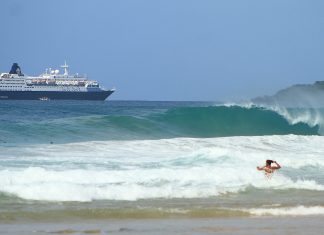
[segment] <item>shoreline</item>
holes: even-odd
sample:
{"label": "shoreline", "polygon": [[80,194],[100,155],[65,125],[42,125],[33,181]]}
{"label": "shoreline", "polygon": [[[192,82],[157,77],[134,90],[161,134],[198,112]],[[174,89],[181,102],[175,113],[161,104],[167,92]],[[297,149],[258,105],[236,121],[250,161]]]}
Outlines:
{"label": "shoreline", "polygon": [[[118,201],[104,200],[88,202],[53,202],[21,200],[10,198],[2,198],[2,207],[0,210],[0,224],[12,223],[39,222],[43,223],[55,221],[57,223],[68,221],[95,220],[128,220],[137,219],[141,220],[150,219],[202,219],[207,218],[217,219],[230,218],[273,217],[285,217],[324,216],[324,205],[322,202],[322,192],[306,191],[297,191],[276,193],[266,190],[253,190],[250,192],[246,192],[239,194],[229,194],[208,198],[180,199],[156,199],[132,201]],[[266,196],[268,193],[271,197],[271,202]],[[253,194],[256,198],[253,201]]]}
{"label": "shoreline", "polygon": [[75,220],[55,222],[24,222],[0,223],[0,234],[16,235],[33,234],[41,235],[56,234],[148,234],[186,234],[190,235],[197,234],[249,234],[254,235],[261,234],[321,234],[324,228],[323,220],[324,216],[302,216],[294,217],[290,216],[288,217],[248,217],[241,218],[237,217],[233,218],[178,218],[156,219],[124,219],[90,220]]}

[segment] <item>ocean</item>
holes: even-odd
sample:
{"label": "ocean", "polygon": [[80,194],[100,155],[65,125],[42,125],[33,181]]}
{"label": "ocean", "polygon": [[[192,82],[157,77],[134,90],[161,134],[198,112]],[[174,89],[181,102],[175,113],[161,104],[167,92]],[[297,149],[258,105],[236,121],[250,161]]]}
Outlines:
{"label": "ocean", "polygon": [[[75,101],[0,101],[0,222],[37,220],[38,221],[75,219],[170,218],[204,218],[324,215],[324,139],[323,134],[324,108],[298,108],[268,107],[247,103],[243,104],[208,102],[169,102],[123,101],[86,102]],[[269,179],[255,167],[264,165],[266,159],[276,160],[282,167]]]}

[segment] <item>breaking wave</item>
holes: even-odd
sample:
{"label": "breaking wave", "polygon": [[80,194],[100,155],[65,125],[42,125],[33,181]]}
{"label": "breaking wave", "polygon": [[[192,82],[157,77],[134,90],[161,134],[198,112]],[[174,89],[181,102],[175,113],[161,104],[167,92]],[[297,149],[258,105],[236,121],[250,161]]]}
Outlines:
{"label": "breaking wave", "polygon": [[116,115],[118,114],[101,114],[72,116],[60,118],[49,117],[34,121],[34,119],[3,120],[0,126],[0,139],[3,143],[22,142],[28,143],[33,141],[37,143],[52,142],[62,143],[95,140],[119,140],[142,139],[153,139],[183,137],[203,138],[208,137],[245,136],[268,135],[283,135],[287,134],[306,135],[316,135],[321,134],[321,120],[320,111],[292,109],[275,109],[258,107],[226,106],[210,106],[208,107],[177,107],[157,112],[152,112],[136,114]]}

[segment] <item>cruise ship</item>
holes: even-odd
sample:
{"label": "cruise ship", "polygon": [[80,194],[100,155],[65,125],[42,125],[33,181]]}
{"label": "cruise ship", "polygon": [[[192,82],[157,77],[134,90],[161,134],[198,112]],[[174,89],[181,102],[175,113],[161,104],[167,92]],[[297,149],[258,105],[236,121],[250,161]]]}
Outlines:
{"label": "cruise ship", "polygon": [[46,69],[45,73],[38,76],[27,76],[23,74],[18,63],[13,63],[12,67],[9,73],[1,73],[0,78],[0,100],[104,100],[116,90],[112,89],[107,90],[102,88],[96,80],[90,80],[85,76],[80,76],[79,74],[69,75],[68,69],[69,67],[66,63],[60,67],[64,68],[64,73],[60,73],[59,69]]}

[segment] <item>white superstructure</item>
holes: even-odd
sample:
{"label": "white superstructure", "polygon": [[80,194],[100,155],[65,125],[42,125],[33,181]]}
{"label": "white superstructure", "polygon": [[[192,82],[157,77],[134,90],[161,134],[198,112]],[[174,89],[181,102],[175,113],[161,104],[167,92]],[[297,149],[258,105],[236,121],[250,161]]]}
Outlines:
{"label": "white superstructure", "polygon": [[0,78],[0,91],[52,91],[63,92],[61,91],[69,92],[67,91],[76,92],[87,92],[91,91],[102,90],[101,89],[97,81],[93,80],[88,80],[86,76],[81,76],[77,74],[73,75],[69,75],[68,70],[69,66],[65,63],[65,64],[61,66],[64,70],[64,74],[60,74],[60,71],[56,69],[54,70],[50,68],[45,70],[46,72],[38,76],[27,76],[21,73],[20,67],[16,63],[16,68],[14,68],[15,63],[12,69],[16,70],[9,73],[1,73]]}

